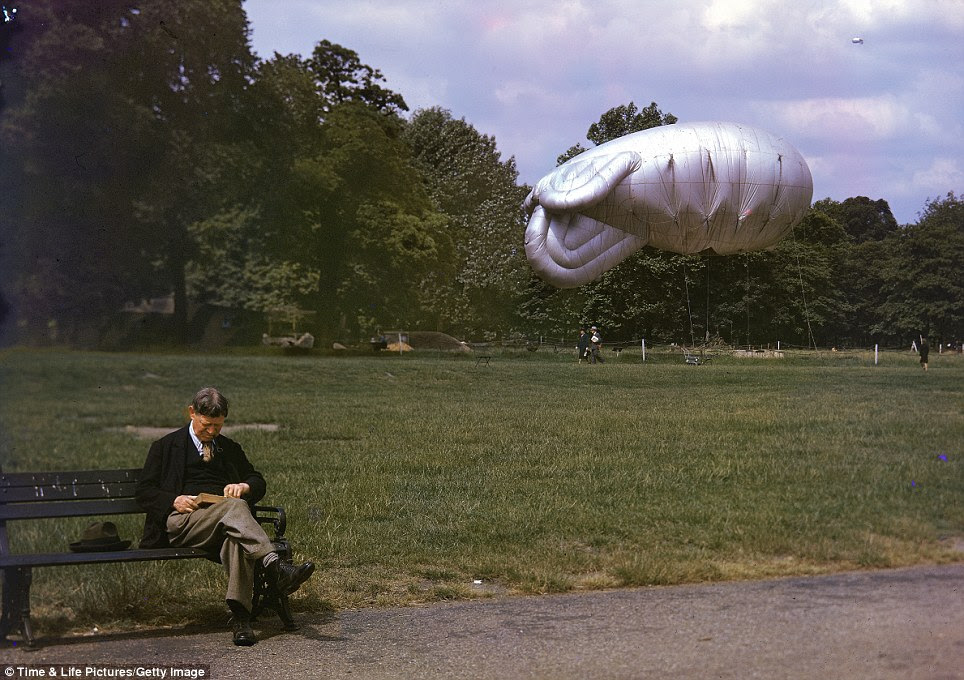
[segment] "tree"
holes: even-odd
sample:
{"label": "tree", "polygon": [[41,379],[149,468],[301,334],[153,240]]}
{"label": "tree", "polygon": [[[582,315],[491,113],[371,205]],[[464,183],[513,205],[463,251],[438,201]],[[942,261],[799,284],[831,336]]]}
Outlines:
{"label": "tree", "polygon": [[584,288],[560,290],[539,279],[530,269],[528,279],[517,299],[517,314],[522,321],[521,328],[524,335],[535,333],[541,336],[562,338],[573,333],[576,324],[587,322],[582,314],[586,304],[586,294]]}
{"label": "tree", "polygon": [[587,150],[581,143],[577,143],[558,156],[556,160],[558,166],[575,157]]}
{"label": "tree", "polygon": [[850,246],[839,277],[840,285],[844,291],[849,309],[846,320],[842,322],[837,343],[847,342],[860,346],[870,346],[879,341],[894,342],[898,339],[889,333],[885,336],[881,332],[881,310],[886,300],[884,275],[898,266],[895,261],[898,234],[882,240],[869,240]]}
{"label": "tree", "polygon": [[874,330],[884,337],[896,341],[928,334],[936,341],[956,341],[964,336],[964,287],[960,280],[960,272],[964,270],[964,202],[950,191],[943,199],[930,200],[916,225],[909,226],[893,239],[893,255],[881,269],[881,287],[885,298],[879,309],[879,321]]}
{"label": "tree", "polygon": [[[627,105],[621,105],[610,109],[602,115],[596,123],[591,124],[587,132],[587,139],[597,146],[622,136],[654,127],[673,124],[678,121],[677,117],[668,113],[664,114],[654,101],[640,112],[633,101]],[[557,166],[587,150],[580,142],[571,147],[557,158]]]}
{"label": "tree", "polygon": [[191,299],[230,308],[263,311],[297,308],[302,306],[303,301],[318,292],[320,272],[299,261],[274,259],[270,254],[272,249],[260,227],[260,215],[252,208],[233,208],[193,223],[188,227],[191,240],[197,244],[196,257],[189,265],[186,276],[188,293]]}
{"label": "tree", "polygon": [[[377,326],[403,323],[412,328],[417,323],[434,324],[439,311],[434,292],[452,270],[454,257],[444,218],[435,211],[417,172],[412,168],[410,147],[401,139],[403,121],[377,104],[359,100],[344,101],[328,108],[324,92],[314,89],[317,78],[311,75],[312,89],[304,88],[310,65],[276,58],[273,66],[259,72],[269,79],[281,79],[258,84],[263,110],[283,110],[282,130],[291,129],[303,144],[283,146],[282,156],[264,166],[272,168],[272,176],[264,176],[265,187],[257,193],[258,225],[263,234],[263,256],[282,270],[305,277],[318,275],[316,291],[302,287],[293,292],[296,304],[316,312],[321,331],[340,338],[371,333]],[[293,97],[274,99],[285,92],[285,82],[297,85]],[[323,120],[312,119],[311,111],[323,112]]]}
{"label": "tree", "polygon": [[245,91],[255,63],[248,42],[247,18],[238,0],[219,0],[180,2],[165,0],[142,6],[130,23],[140,59],[128,61],[126,84],[150,125],[151,148],[163,150],[158,162],[152,164],[147,186],[136,201],[138,217],[151,234],[152,255],[158,264],[157,278],[174,291],[175,323],[183,341],[187,318],[187,275],[196,250],[190,236],[190,226],[244,200],[233,191],[246,188],[238,179],[248,174],[249,148],[244,142],[252,132],[245,126]]}
{"label": "tree", "polygon": [[428,210],[417,213],[404,210],[392,202],[377,202],[359,205],[355,229],[349,235],[349,255],[343,268],[337,295],[342,309],[349,318],[351,328],[367,333],[386,325],[410,328],[438,328],[441,319],[447,317],[442,290],[454,273],[453,248],[446,217]]}
{"label": "tree", "polygon": [[870,240],[881,240],[898,232],[898,225],[887,202],[883,199],[874,200],[863,196],[846,198],[843,202],[837,202],[828,198],[814,203],[813,208],[824,213],[840,224],[855,243],[860,243]]}
{"label": "tree", "polygon": [[[273,59],[258,64],[246,93],[245,116],[251,133],[247,143],[256,161],[239,184],[248,190],[237,205],[227,205],[211,219],[195,223],[195,236],[207,235],[208,249],[217,247],[217,238],[228,238],[223,248],[238,275],[224,280],[192,276],[192,290],[204,300],[233,302],[266,312],[278,307],[298,307],[317,312],[321,332],[340,337],[385,321],[379,315],[396,313],[400,304],[385,305],[377,295],[405,291],[406,301],[416,298],[423,281],[399,280],[414,273],[389,267],[391,259],[385,253],[396,245],[391,239],[398,229],[418,231],[413,222],[431,232],[437,225],[426,196],[409,163],[407,146],[399,140],[403,122],[397,112],[406,109],[403,98],[378,84],[382,74],[360,62],[353,51],[323,40],[309,59],[275,54]],[[445,272],[445,266],[435,266],[433,273]]]}
{"label": "tree", "polygon": [[[603,274],[598,281],[586,286],[585,299],[582,316],[599,324],[606,329],[607,336],[613,339],[621,338],[625,340],[646,338],[652,341],[679,341],[690,337],[688,331],[690,319],[687,303],[687,285],[693,286],[695,298],[696,280],[702,280],[705,267],[698,258],[687,258],[651,248],[647,248]],[[697,320],[703,316],[697,311]]]}
{"label": "tree", "polygon": [[512,303],[528,274],[521,246],[521,234],[524,227],[520,206],[528,189],[517,185],[518,173],[513,159],[502,160],[494,138],[481,134],[463,119],[455,120],[449,111],[438,108],[417,111],[405,127],[402,138],[412,147],[414,166],[425,179],[427,189],[437,210],[448,217],[450,234],[455,246],[455,278],[443,291],[448,323],[454,331],[472,334],[490,333],[499,327],[504,331],[512,322]]}
{"label": "tree", "polygon": [[379,82],[385,80],[380,71],[361,63],[356,52],[323,39],[314,49],[311,58],[306,62],[309,70],[315,78],[314,85],[324,104],[324,110],[328,111],[339,104],[354,101],[362,102],[373,109],[389,114],[397,114],[408,109],[402,96],[383,87]]}
{"label": "tree", "polygon": [[173,291],[182,328],[186,315],[186,267],[193,254],[187,226],[216,212],[225,199],[218,191],[231,185],[234,171],[245,159],[238,146],[238,112],[252,57],[247,42],[247,28],[239,0],[159,0],[139,6],[119,0],[106,0],[95,5],[79,0],[34,0],[17,14],[27,37],[17,61],[25,92],[21,101],[4,112],[3,134],[4,161],[17,169],[17,213],[4,218],[3,230],[13,232],[18,255],[16,290],[22,313],[43,327],[52,322],[76,328],[119,308],[125,301]]}
{"label": "tree", "polygon": [[634,103],[615,107],[609,110],[600,117],[599,121],[590,125],[586,137],[597,146],[613,139],[632,133],[664,125],[670,125],[677,122],[677,117],[669,113],[663,114],[654,101],[640,112]]}

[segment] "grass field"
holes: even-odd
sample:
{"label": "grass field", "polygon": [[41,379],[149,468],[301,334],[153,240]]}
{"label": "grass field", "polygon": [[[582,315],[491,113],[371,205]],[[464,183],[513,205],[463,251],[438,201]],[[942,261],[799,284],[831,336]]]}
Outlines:
{"label": "grass field", "polygon": [[[214,383],[233,400],[228,425],[271,424],[275,431],[252,429],[233,433],[269,481],[268,501],[286,506],[296,557],[316,560],[320,571],[295,598],[295,609],[312,610],[421,602],[433,600],[762,577],[964,560],[964,357],[932,354],[931,371],[923,372],[909,353],[887,353],[875,367],[872,354],[790,356],[782,361],[717,358],[705,366],[685,366],[679,354],[649,353],[645,364],[627,355],[598,366],[577,365],[570,353],[497,354],[488,366],[478,366],[472,355],[301,357],[200,354],[115,354],[9,349],[0,355],[0,463],[5,471],[141,466],[150,442],[137,428],[176,428],[186,422],[185,406],[197,387]],[[221,617],[224,577],[214,564],[192,561],[36,569],[33,608],[42,630],[160,624]],[[11,523],[12,538],[22,547],[62,549],[79,535],[87,520],[56,521],[34,531]],[[140,535],[135,517],[119,522],[128,539]]]}

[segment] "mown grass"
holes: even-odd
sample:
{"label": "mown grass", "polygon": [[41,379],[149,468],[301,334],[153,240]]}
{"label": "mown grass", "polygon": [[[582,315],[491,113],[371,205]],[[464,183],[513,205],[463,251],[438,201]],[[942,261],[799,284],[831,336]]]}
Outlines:
{"label": "mown grass", "polygon": [[[185,422],[184,406],[197,387],[215,383],[233,400],[229,424],[275,423],[278,431],[243,430],[234,435],[269,480],[269,500],[286,506],[296,555],[316,560],[320,571],[296,597],[296,608],[316,610],[486,596],[763,577],[961,560],[953,545],[964,536],[964,359],[955,355],[934,356],[930,372],[921,371],[913,355],[890,353],[875,367],[872,355],[804,355],[779,361],[717,358],[707,366],[685,366],[678,354],[649,353],[646,365],[626,354],[601,366],[579,366],[568,353],[498,354],[489,366],[476,366],[473,356],[285,357],[201,354],[127,354],[10,350],[0,354],[2,387],[0,461],[5,471],[140,466],[150,443],[124,426],[178,427]],[[170,623],[220,616],[224,579],[215,565],[193,562],[36,569],[33,609],[47,629]],[[62,549],[79,534],[87,520],[51,521],[36,530],[11,524],[12,539],[22,548]],[[124,518],[121,531],[130,538],[140,534],[136,518]]]}

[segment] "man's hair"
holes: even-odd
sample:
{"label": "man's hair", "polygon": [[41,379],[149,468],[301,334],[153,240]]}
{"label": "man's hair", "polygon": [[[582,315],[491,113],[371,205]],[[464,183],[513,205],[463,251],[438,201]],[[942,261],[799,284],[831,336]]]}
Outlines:
{"label": "man's hair", "polygon": [[199,390],[195,395],[192,401],[191,405],[197,414],[213,418],[222,417],[227,417],[228,413],[229,405],[227,398],[217,389],[213,387],[206,387]]}

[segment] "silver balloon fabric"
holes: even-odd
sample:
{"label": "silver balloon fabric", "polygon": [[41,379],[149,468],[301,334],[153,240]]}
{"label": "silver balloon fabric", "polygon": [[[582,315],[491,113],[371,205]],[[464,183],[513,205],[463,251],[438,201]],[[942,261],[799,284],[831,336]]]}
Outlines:
{"label": "silver balloon fabric", "polygon": [[811,172],[801,154],[782,138],[749,126],[721,121],[662,126],[617,138],[574,157],[541,179],[523,203],[530,217],[525,234],[526,254],[535,272],[548,283],[561,288],[577,287],[591,281],[645,245],[677,253],[725,255],[765,249],[778,243],[808,211],[813,193]]}

